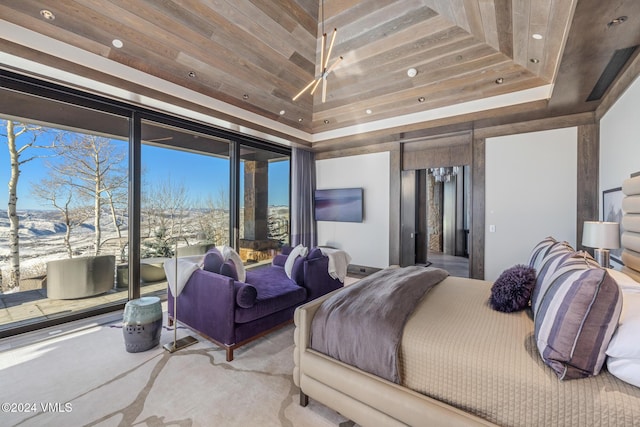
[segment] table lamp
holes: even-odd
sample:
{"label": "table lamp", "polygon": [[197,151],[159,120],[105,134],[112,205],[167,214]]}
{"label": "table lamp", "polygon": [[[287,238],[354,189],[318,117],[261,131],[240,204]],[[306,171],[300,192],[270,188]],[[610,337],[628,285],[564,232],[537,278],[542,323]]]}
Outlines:
{"label": "table lamp", "polygon": [[619,223],[615,222],[585,221],[583,227],[582,245],[587,247],[594,248],[594,258],[603,268],[610,268],[610,249],[616,249],[620,247],[620,240]]}

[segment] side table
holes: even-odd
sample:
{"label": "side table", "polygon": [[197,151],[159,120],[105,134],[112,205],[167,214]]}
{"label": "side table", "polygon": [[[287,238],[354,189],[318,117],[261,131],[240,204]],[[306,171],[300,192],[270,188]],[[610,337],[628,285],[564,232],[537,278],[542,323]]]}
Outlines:
{"label": "side table", "polygon": [[123,332],[126,351],[132,353],[146,351],[159,345],[160,336],[162,328],[162,311],[160,298],[154,296],[150,296],[132,300],[126,303],[123,316]]}

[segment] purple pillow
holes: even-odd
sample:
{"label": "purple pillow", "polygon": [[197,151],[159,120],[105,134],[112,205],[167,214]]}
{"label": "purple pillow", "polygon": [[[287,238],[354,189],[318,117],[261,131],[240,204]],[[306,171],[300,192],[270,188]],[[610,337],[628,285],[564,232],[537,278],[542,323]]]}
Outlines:
{"label": "purple pillow", "polygon": [[224,262],[224,258],[218,249],[212,248],[205,254],[203,262],[203,269],[210,272],[218,273],[221,267]]}
{"label": "purple pillow", "polygon": [[512,312],[524,309],[529,305],[530,297],[536,282],[536,274],[535,269],[526,265],[519,264],[504,271],[498,278],[491,289],[491,295],[489,300],[491,307],[495,310],[503,312]]}
{"label": "purple pillow", "polygon": [[236,290],[236,302],[239,307],[244,308],[250,308],[254,306],[256,301],[257,295],[257,291],[255,287],[251,285],[238,282],[234,282],[234,286]]}
{"label": "purple pillow", "polygon": [[317,247],[316,247],[312,249],[311,250],[307,256],[307,259],[311,259],[322,258],[323,256],[321,249]]}
{"label": "purple pillow", "polygon": [[232,278],[237,281],[238,280],[238,276],[236,268],[234,263],[230,260],[228,260],[223,263],[220,268],[219,274]]}
{"label": "purple pillow", "polygon": [[304,286],[304,264],[308,258],[299,256],[295,260],[292,269],[291,274],[291,278],[294,282],[300,286]]}
{"label": "purple pillow", "polygon": [[272,261],[272,265],[277,266],[284,267],[285,264],[288,257],[288,255],[280,254],[276,254]]}
{"label": "purple pillow", "polygon": [[292,247],[288,245],[281,246],[280,253],[284,255],[289,255],[293,248]]}

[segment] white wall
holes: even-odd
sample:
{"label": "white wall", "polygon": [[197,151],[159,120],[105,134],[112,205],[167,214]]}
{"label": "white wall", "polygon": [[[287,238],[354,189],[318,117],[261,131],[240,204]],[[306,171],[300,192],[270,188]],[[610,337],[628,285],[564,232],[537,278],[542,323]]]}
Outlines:
{"label": "white wall", "polygon": [[378,153],[320,160],[316,161],[316,185],[318,189],[361,187],[364,189],[364,221],[360,223],[328,222],[322,221],[318,222],[318,244],[332,246],[345,250],[352,258],[352,264],[378,268],[383,268],[389,265],[389,218],[390,152]]}
{"label": "white wall", "polygon": [[[494,281],[504,269],[520,263],[527,263],[532,247],[548,235],[560,240],[566,240],[575,246],[576,230],[577,138],[577,128],[566,128],[554,130],[491,138],[486,139],[486,187],[485,210],[486,219],[485,242],[485,280]],[[496,232],[491,231],[493,225]]]}
{"label": "white wall", "polygon": [[[600,121],[600,196],[604,190],[620,187],[625,178],[629,178],[630,174],[640,171],[640,78],[637,78]],[[600,215],[602,215],[602,207],[600,207]],[[602,203],[602,196],[599,201]]]}

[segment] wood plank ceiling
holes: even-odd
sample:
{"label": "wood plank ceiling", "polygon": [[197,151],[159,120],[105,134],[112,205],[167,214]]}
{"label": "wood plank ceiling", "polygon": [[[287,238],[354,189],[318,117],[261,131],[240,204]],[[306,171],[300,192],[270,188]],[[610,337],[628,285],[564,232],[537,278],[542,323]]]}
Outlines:
{"label": "wood plank ceiling", "polygon": [[[555,86],[560,101],[554,115],[593,109],[597,103],[585,103],[584,91],[590,91],[615,49],[640,44],[639,1],[552,0],[326,0],[323,5],[316,0],[59,0],[53,1],[21,0],[0,3],[0,24],[4,23],[0,51],[14,58],[18,57],[114,85],[133,93],[176,104],[303,145],[314,146],[314,135],[342,135],[333,139],[348,146],[350,141],[362,141],[368,127],[388,130],[389,135],[431,126],[425,112],[531,89]],[[327,100],[323,104],[319,91],[313,96],[305,94],[294,102],[291,98],[319,74],[322,29],[329,33],[338,27],[332,58],[345,57],[327,78]],[[122,68],[98,66],[94,56],[159,79],[147,84],[127,77]],[[182,97],[156,82],[167,82],[204,96],[209,102]],[[630,20],[618,29],[606,24],[622,14]],[[46,73],[14,65],[3,67],[37,75]],[[551,111],[546,100],[531,103],[532,108]],[[505,115],[501,109],[477,117],[488,118]],[[395,121],[415,115],[419,124]],[[584,66],[588,78],[571,80],[572,76],[582,75]],[[408,77],[408,68],[416,68],[416,77]],[[318,139],[318,146],[328,143],[329,137]],[[114,47],[114,39],[122,41],[122,47]],[[46,19],[47,9],[56,19]],[[590,41],[590,47],[579,39]]]}

